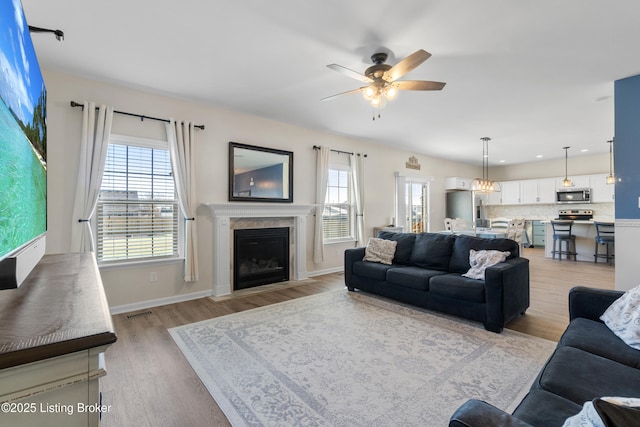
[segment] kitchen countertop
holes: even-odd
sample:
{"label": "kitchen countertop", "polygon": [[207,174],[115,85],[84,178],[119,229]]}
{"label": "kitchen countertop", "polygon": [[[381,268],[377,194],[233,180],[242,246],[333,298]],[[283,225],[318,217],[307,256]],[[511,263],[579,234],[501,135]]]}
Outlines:
{"label": "kitchen countertop", "polygon": [[[606,218],[599,218],[601,219],[587,220],[574,220],[574,224],[582,224],[593,225],[594,222],[615,222],[614,220]],[[551,220],[543,220],[540,222],[547,224],[551,223]]]}

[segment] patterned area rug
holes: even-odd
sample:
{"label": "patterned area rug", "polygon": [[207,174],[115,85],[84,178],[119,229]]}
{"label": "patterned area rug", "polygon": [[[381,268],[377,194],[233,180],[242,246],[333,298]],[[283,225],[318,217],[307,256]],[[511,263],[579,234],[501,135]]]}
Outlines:
{"label": "patterned area rug", "polygon": [[482,399],[510,412],[522,398],[540,369],[555,347],[555,343],[508,330],[498,334],[488,332],[479,324],[420,310],[361,293],[340,290],[302,298],[170,329],[170,333],[195,371],[232,424],[237,426],[446,426],[454,410],[469,398]]}

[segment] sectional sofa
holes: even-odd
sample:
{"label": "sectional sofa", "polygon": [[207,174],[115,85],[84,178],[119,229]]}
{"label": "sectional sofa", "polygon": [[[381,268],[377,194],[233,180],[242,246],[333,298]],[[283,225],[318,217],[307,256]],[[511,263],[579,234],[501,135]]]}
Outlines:
{"label": "sectional sofa", "polygon": [[[560,427],[569,418],[581,412],[584,404],[608,396],[634,398],[640,398],[640,351],[626,344],[601,321],[600,317],[605,311],[624,292],[577,287],[570,291],[569,298],[570,324],[559,341],[555,351],[541,371],[531,387],[529,392],[511,415],[485,402],[470,399],[454,413],[450,420],[449,427],[498,426],[525,427]],[[636,421],[615,423],[616,426],[640,426],[640,412],[617,408],[618,416]]]}

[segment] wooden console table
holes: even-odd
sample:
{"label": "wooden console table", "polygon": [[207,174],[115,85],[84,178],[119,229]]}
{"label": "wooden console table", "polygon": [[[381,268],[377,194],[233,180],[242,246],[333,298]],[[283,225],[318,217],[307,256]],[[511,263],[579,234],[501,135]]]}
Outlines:
{"label": "wooden console table", "polygon": [[100,403],[99,378],[105,375],[103,352],[117,340],[96,261],[91,253],[46,255],[19,288],[0,291],[0,425],[23,426],[61,425],[68,426],[99,425],[100,413],[116,409]]}

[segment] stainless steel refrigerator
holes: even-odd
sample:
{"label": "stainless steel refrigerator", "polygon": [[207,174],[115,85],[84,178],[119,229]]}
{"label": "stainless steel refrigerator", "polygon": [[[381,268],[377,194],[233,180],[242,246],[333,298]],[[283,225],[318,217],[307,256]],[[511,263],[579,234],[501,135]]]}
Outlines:
{"label": "stainless steel refrigerator", "polygon": [[451,218],[462,218],[467,227],[472,227],[476,226],[481,227],[485,227],[483,220],[485,220],[483,209],[482,197],[473,191],[451,191],[446,193],[446,217]]}

